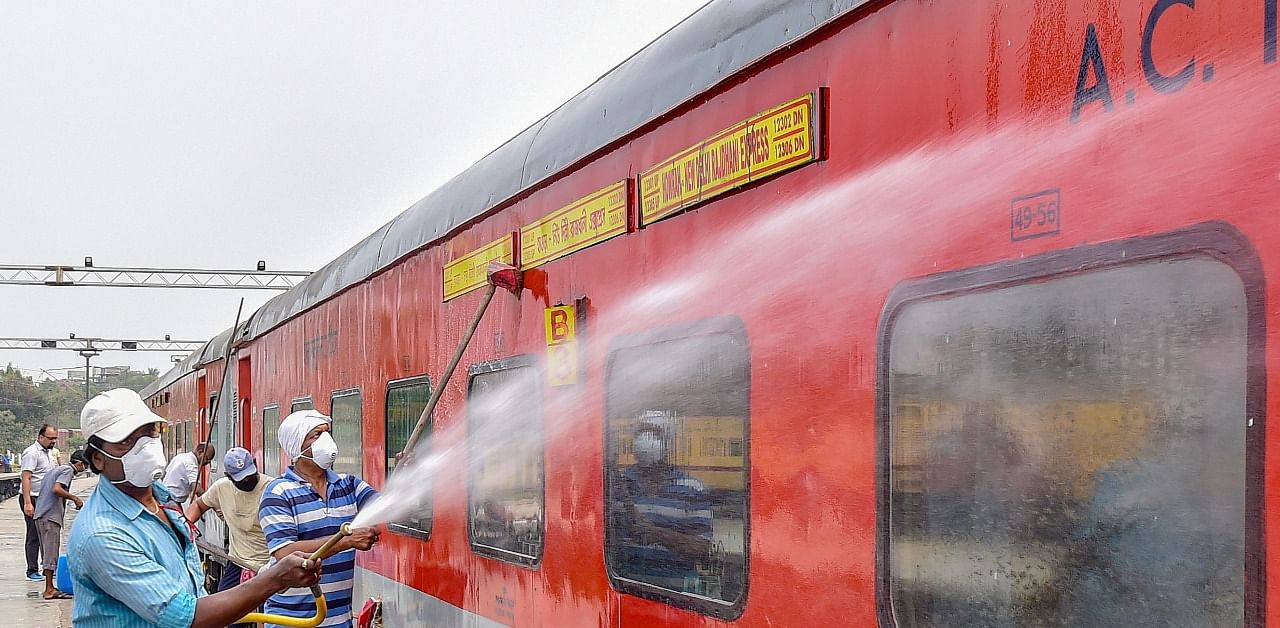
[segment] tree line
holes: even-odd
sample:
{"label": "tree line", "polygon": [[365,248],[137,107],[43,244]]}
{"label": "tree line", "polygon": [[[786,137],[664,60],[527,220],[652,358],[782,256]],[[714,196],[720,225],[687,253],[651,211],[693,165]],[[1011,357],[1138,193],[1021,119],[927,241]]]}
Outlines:
{"label": "tree line", "polygon": [[[10,363],[0,374],[0,454],[9,451],[19,453],[33,442],[38,428],[47,422],[57,428],[80,429],[80,412],[85,402],[85,387],[83,382],[47,379],[37,383]],[[123,387],[139,391],[159,377],[158,369],[150,369],[145,372],[129,371],[90,382],[90,395],[106,390]],[[72,449],[83,445],[83,439],[74,434],[67,442]]]}

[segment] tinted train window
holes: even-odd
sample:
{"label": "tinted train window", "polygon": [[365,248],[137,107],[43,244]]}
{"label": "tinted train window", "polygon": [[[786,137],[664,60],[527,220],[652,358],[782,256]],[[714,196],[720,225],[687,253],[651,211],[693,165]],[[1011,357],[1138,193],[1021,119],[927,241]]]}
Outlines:
{"label": "tinted train window", "polygon": [[331,399],[332,436],[338,445],[339,455],[333,467],[334,471],[358,476],[362,475],[363,446],[362,431],[362,405],[360,391],[356,389],[334,392]]}
{"label": "tinted train window", "polygon": [[296,412],[302,410],[314,409],[314,404],[311,397],[305,397],[303,398],[296,399],[291,402],[290,413]]}
{"label": "tinted train window", "polygon": [[531,566],[540,560],[543,546],[544,496],[542,423],[539,373],[527,359],[511,359],[472,367],[468,395],[468,439],[470,455],[469,527],[472,548],[479,553]]}
{"label": "tinted train window", "polygon": [[262,472],[273,477],[280,475],[280,448],[278,438],[278,429],[281,421],[278,405],[273,404],[265,407],[262,412],[263,466]]}
{"label": "tinted train window", "polygon": [[607,561],[611,577],[618,589],[720,616],[732,616],[744,596],[747,574],[747,432],[749,385],[748,352],[742,333],[704,333],[616,349],[610,354],[607,373],[606,473]]}
{"label": "tinted train window", "polygon": [[1242,626],[1244,618],[1246,463],[1246,298],[1242,281],[1229,266],[1205,257],[1136,264],[993,290],[907,303],[897,311],[889,332],[887,381],[890,598],[898,627],[1088,627]]}
{"label": "tinted train window", "polygon": [[[389,383],[386,396],[385,420],[386,446],[386,470],[389,478],[392,474],[396,463],[394,456],[403,449],[431,395],[430,381],[424,376]],[[418,536],[429,535],[432,521],[431,486],[425,485],[413,498],[419,500],[411,513],[403,519],[389,524],[391,530]],[[422,457],[430,455],[431,418],[429,417],[415,449],[416,456]]]}

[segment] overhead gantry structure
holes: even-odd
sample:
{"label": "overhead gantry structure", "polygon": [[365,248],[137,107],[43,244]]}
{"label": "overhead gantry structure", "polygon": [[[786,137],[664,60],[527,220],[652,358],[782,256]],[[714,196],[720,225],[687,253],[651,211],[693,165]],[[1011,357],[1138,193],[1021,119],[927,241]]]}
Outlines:
{"label": "overhead gantry structure", "polygon": [[[73,333],[66,338],[0,337],[0,349],[61,350],[75,351],[85,359],[85,388],[86,402],[90,397],[91,368],[90,360],[106,351],[186,352],[190,354],[204,345],[204,341],[182,340],[173,340],[168,334],[162,339],[141,339],[131,340],[90,337],[78,337]],[[179,361],[181,357],[173,355],[174,361]]]}
{"label": "overhead gantry structure", "polygon": [[99,351],[193,352],[202,346],[206,341],[172,340],[168,335],[163,339],[130,340],[97,338],[80,338],[72,334],[67,338],[0,337],[0,349],[58,349],[78,351],[94,350]]}
{"label": "overhead gantry structure", "polygon": [[140,288],[201,288],[247,290],[287,290],[309,275],[309,271],[267,271],[264,262],[258,262],[257,270],[108,267],[94,267],[92,258],[86,257],[84,266],[42,265],[18,265],[0,264],[0,285],[125,287]]}

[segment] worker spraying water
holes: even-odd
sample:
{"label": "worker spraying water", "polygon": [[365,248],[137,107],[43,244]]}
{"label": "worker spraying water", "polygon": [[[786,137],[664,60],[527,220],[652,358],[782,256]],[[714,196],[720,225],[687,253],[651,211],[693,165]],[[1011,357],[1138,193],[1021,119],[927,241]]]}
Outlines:
{"label": "worker spraying water", "polygon": [[250,616],[247,620],[266,621],[268,626],[302,625],[277,618],[320,618],[317,623],[305,623],[310,626],[351,627],[352,592],[356,550],[369,550],[378,542],[380,532],[371,526],[352,529],[351,524],[359,511],[375,502],[378,493],[359,477],[333,471],[332,467],[338,456],[338,447],[330,432],[331,418],[314,410],[291,413],[281,424],[278,433],[281,449],[293,463],[281,477],[269,483],[263,495],[259,511],[260,521],[273,562],[301,551],[324,563],[320,584],[324,591],[323,598],[301,587],[274,594],[263,607],[267,616]]}

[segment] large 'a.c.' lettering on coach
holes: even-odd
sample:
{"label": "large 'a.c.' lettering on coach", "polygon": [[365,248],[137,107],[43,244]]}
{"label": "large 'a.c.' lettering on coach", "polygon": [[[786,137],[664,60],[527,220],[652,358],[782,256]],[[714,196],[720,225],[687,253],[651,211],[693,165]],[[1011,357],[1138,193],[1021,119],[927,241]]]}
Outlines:
{"label": "large 'a.c.' lettering on coach", "polygon": [[[1166,73],[1157,67],[1153,43],[1156,31],[1165,17],[1178,5],[1195,12],[1196,0],[1156,0],[1142,25],[1139,55],[1144,80],[1156,94],[1173,94],[1187,87],[1200,72],[1203,82],[1211,81],[1215,75],[1213,63],[1200,63],[1195,54],[1189,54],[1186,60],[1176,72]],[[1115,96],[1104,58],[1097,24],[1089,23],[1086,27],[1070,114],[1070,122],[1075,124],[1092,103],[1100,103],[1104,112],[1114,111]],[[1276,59],[1276,9],[1278,0],[1257,0],[1263,4],[1263,63],[1274,63]],[[1133,105],[1138,91],[1130,88],[1124,94],[1125,105]]]}

